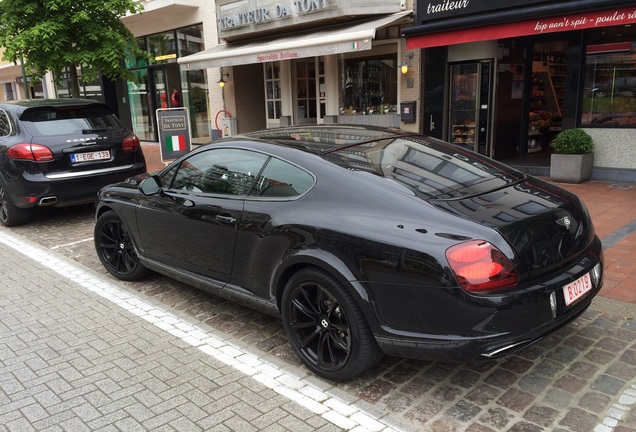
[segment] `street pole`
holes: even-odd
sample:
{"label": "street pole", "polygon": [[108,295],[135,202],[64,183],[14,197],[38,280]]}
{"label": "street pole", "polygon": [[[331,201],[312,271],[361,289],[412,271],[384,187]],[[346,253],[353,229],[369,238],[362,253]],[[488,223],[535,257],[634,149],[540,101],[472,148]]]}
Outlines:
{"label": "street pole", "polygon": [[24,65],[24,59],[22,54],[21,57],[21,70],[22,74],[23,84],[25,91],[25,97],[26,99],[30,99],[30,95],[29,86]]}

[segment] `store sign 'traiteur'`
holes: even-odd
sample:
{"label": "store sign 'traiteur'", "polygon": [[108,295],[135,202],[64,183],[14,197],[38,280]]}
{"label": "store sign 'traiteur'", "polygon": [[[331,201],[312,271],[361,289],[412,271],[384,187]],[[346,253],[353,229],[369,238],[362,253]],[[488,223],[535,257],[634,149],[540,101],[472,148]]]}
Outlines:
{"label": "store sign 'traiteur'", "polygon": [[[555,3],[558,1],[552,0],[449,0],[417,0],[416,17],[416,21],[418,24],[446,18],[453,18],[500,10],[513,10],[520,7],[533,6],[541,4]],[[559,0],[559,4],[577,0]]]}

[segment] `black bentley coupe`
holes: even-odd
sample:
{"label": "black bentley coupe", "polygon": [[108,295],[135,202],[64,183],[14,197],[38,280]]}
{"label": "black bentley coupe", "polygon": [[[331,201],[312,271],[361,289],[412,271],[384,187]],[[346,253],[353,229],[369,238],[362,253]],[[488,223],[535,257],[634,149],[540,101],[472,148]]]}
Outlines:
{"label": "black bentley coupe", "polygon": [[494,359],[524,348],[575,319],[588,307],[602,286],[603,251],[586,208],[576,195],[456,145],[402,131],[349,126],[311,126],[260,131],[215,142],[192,151],[154,175],[144,175],[102,188],[97,197],[95,236],[96,252],[107,270],[118,279],[135,280],[153,270],[273,315],[280,315],[293,349],[311,371],[330,380],[346,380],[368,369],[385,354],[438,361],[467,362]]}

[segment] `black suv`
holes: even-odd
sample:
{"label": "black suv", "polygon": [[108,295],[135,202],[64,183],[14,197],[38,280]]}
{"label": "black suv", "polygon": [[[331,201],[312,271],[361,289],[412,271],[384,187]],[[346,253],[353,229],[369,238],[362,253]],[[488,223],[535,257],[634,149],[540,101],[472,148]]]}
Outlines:
{"label": "black suv", "polygon": [[129,177],[146,171],[146,165],[138,137],[125,129],[106,104],[90,100],[68,99],[38,99],[18,101],[0,104],[0,222],[5,226],[14,226],[28,222],[31,216],[31,209],[36,206],[66,206],[93,202],[98,190],[106,184],[122,181]]}

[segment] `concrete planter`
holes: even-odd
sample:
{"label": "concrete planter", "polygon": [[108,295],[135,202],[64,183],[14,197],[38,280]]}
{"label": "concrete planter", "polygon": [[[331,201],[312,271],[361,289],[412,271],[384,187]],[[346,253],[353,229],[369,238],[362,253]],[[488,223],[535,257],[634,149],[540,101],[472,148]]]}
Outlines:
{"label": "concrete planter", "polygon": [[572,183],[578,184],[586,181],[591,178],[593,166],[593,153],[579,155],[569,154],[551,154],[550,175],[551,179],[557,182]]}

